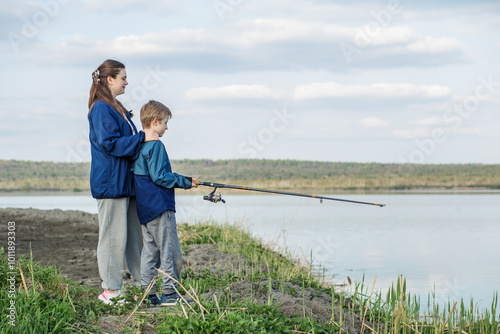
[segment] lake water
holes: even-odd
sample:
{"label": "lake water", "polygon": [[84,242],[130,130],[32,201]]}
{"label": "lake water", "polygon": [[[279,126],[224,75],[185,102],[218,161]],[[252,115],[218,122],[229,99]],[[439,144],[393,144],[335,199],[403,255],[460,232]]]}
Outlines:
{"label": "lake water", "polygon": [[[376,276],[376,290],[383,292],[402,275],[406,278],[408,291],[421,296],[422,303],[426,304],[428,292],[434,291],[438,301],[442,302],[474,299],[480,308],[490,308],[494,291],[500,290],[500,193],[421,193],[328,195],[333,197],[387,204],[384,208],[372,206],[329,201],[320,202],[313,199],[275,195],[231,194],[223,196],[227,203],[210,203],[202,200],[202,195],[177,195],[177,218],[179,222],[193,222],[211,220],[231,224],[237,223],[248,228],[253,235],[290,251],[294,254],[321,264],[333,278],[335,284],[346,282],[348,277],[354,281],[359,281],[364,277],[365,286],[371,287]],[[4,195],[0,196],[0,207],[30,207],[44,209],[82,210],[93,213],[97,212],[96,201],[88,195]]]}

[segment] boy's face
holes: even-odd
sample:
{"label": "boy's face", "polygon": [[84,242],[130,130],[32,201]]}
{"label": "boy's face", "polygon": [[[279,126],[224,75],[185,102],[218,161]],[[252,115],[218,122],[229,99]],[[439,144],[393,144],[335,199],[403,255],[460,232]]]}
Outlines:
{"label": "boy's face", "polygon": [[152,121],[152,125],[151,128],[157,133],[159,137],[162,137],[165,132],[168,128],[167,125],[168,121],[168,117],[164,117],[166,118],[162,120],[160,120],[156,118]]}

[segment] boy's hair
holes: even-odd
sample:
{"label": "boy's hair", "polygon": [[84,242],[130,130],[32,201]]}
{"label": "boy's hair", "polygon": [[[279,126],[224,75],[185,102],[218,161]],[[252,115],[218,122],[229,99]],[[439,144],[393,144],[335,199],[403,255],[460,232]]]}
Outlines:
{"label": "boy's hair", "polygon": [[169,108],[163,104],[159,102],[154,100],[150,100],[141,108],[140,113],[140,118],[142,125],[144,129],[149,129],[152,121],[156,118],[161,121],[167,117],[170,119],[172,118],[172,114]]}

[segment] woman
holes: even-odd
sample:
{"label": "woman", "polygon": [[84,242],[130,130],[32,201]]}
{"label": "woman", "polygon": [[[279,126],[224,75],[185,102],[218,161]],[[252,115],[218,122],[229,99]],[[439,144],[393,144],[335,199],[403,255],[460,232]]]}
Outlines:
{"label": "woman", "polygon": [[88,118],[89,122],[92,163],[91,161],[90,183],[92,195],[98,201],[99,237],[97,251],[98,267],[104,291],[98,298],[107,304],[113,303],[112,298],[121,297],[124,272],[127,266],[136,284],[140,284],[140,257],[142,242],[141,228],[137,215],[134,194],[133,175],[130,171],[131,163],[130,158],[138,152],[142,143],[152,140],[159,140],[158,135],[153,131],[138,131],[131,120],[132,116],[116,98],[125,92],[125,88],[128,84],[125,66],[120,62],[113,60],[106,60],[92,74],[93,83],[90,90]]}

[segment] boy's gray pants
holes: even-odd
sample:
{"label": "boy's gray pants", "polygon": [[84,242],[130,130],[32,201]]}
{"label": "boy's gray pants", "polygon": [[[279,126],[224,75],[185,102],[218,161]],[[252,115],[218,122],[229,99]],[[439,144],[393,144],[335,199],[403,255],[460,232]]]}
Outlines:
{"label": "boy's gray pants", "polygon": [[136,209],[136,203],[135,198],[126,197],[122,198],[114,198],[98,199],[99,237],[97,251],[98,266],[103,288],[110,290],[122,290],[124,272],[128,268],[134,280],[136,285],[140,285],[140,258],[142,243],[142,237],[140,225]]}
{"label": "boy's gray pants", "polygon": [[[151,281],[158,273],[155,268],[159,268],[166,273],[178,281],[179,281],[182,264],[182,257],[180,245],[177,233],[175,214],[174,211],[167,210],[153,220],[146,224],[141,225],[143,237],[143,248],[141,258],[142,289],[147,289]],[[177,288],[177,284],[170,278],[160,273],[163,282],[161,287],[163,294],[170,294],[175,293],[173,286]],[[156,279],[150,292],[153,293],[156,291]]]}

